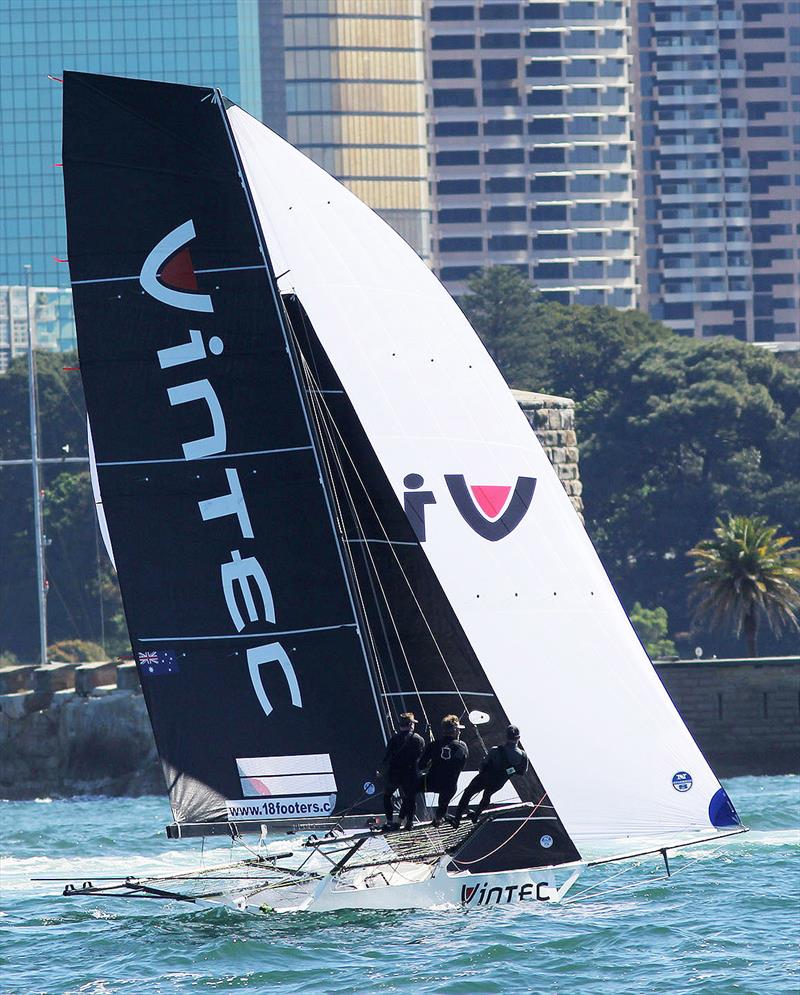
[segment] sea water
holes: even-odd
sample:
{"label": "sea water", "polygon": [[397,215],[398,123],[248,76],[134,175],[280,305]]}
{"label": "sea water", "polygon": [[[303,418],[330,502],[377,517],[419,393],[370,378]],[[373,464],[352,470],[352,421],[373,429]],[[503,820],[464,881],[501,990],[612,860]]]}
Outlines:
{"label": "sea water", "polygon": [[199,841],[167,842],[162,829],[170,815],[164,799],[83,799],[0,803],[3,911],[0,915],[3,995],[222,993],[372,993],[566,993],[570,995],[657,995],[786,995],[799,992],[798,941],[800,929],[800,777],[756,777],[732,779],[725,784],[750,832],[723,843],[704,844],[671,857],[673,877],[667,882],[660,856],[598,869],[584,876],[563,905],[497,906],[464,910],[322,913],[257,916],[149,900],[59,897],[64,883],[31,881],[36,877],[69,878],[77,883],[109,875],[156,873],[229,859],[230,843],[207,844],[201,856]]}

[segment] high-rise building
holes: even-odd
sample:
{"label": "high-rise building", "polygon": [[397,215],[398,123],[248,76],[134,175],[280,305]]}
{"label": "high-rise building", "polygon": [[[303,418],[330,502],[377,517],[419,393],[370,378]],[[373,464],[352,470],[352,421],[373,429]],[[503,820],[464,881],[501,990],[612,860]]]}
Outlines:
{"label": "high-rise building", "polygon": [[429,214],[426,139],[422,0],[264,0],[259,4],[264,122],[336,177],[395,228],[425,258],[429,250]]}
{"label": "high-rise building", "polygon": [[491,264],[517,265],[546,297],[565,303],[604,304],[625,308],[636,305],[637,291],[632,150],[628,4],[618,0],[571,0],[562,3],[527,0],[432,0],[426,7],[428,23],[428,62],[434,254],[436,272],[453,293],[460,294],[470,273]]}
{"label": "high-rise building", "polygon": [[61,87],[47,75],[59,76],[64,69],[134,76],[203,85],[218,85],[233,99],[259,115],[261,98],[257,4],[247,0],[82,0],[4,0],[0,6],[0,124],[4,149],[0,162],[0,284],[22,284],[24,264],[31,264],[33,285],[64,287],[69,283],[67,266],[55,260],[66,255],[62,178],[60,174]]}
{"label": "high-rise building", "polygon": [[27,351],[28,345],[29,326],[33,329],[35,348],[47,351],[63,351],[76,348],[76,338],[72,302],[72,293],[70,289],[51,287],[31,287],[29,296],[30,306],[26,302],[26,286],[0,286],[0,374],[5,373],[13,359]]}
{"label": "high-rise building", "polygon": [[731,335],[751,341],[790,341],[800,339],[800,3],[793,0],[654,0],[634,3],[637,66],[641,283],[644,307],[678,331],[694,336]]}

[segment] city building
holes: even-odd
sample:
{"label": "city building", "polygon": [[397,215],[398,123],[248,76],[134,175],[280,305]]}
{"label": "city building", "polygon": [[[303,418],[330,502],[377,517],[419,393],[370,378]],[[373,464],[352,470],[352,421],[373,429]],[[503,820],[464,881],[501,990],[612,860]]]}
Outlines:
{"label": "city building", "polygon": [[637,128],[639,175],[638,185],[642,306],[680,332],[694,336],[731,335],[751,342],[800,340],[800,3],[793,0],[654,0],[633,3],[637,61]]}
{"label": "city building", "polygon": [[57,261],[67,256],[62,180],[59,167],[61,140],[61,86],[47,76],[59,77],[64,69],[134,76],[203,85],[217,85],[256,115],[261,113],[258,6],[248,0],[169,0],[80,0],[5,0],[0,15],[0,116],[3,132],[3,154],[0,158],[0,285],[22,284],[24,264],[31,264],[33,285],[62,288],[69,285],[68,266]]}
{"label": "city building", "polygon": [[70,289],[53,287],[30,287],[30,311],[26,301],[26,287],[17,285],[0,286],[0,374],[5,373],[13,359],[27,352],[29,323],[33,330],[36,349],[51,351],[64,351],[77,348],[72,302],[72,293]]}
{"label": "city building", "polygon": [[259,4],[264,122],[337,178],[396,229],[425,258],[429,251],[429,210],[426,144],[423,29],[423,0],[264,0]]}
{"label": "city building", "polygon": [[496,264],[517,266],[546,297],[563,303],[604,304],[627,309],[637,304],[637,287],[633,179],[628,4],[618,0],[570,0],[566,3],[525,0],[433,0],[426,5],[433,226],[433,256],[436,272],[455,296],[463,292],[467,277],[478,268]]}

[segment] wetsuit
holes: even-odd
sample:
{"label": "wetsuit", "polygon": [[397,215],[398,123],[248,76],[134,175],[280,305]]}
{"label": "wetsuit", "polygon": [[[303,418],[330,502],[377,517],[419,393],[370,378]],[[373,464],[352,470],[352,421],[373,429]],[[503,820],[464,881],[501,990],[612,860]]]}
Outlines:
{"label": "wetsuit", "polygon": [[420,768],[428,771],[423,782],[428,791],[438,792],[438,801],[435,816],[440,821],[445,815],[447,808],[457,789],[459,775],[464,767],[469,755],[468,747],[461,740],[446,734],[428,745],[420,763]]}
{"label": "wetsuit", "polygon": [[457,809],[456,822],[459,822],[464,815],[472,797],[482,790],[483,794],[478,809],[478,815],[489,805],[492,795],[506,784],[512,775],[524,773],[528,767],[527,755],[520,745],[514,742],[507,742],[501,746],[496,746],[492,748],[482,762],[480,770],[463,792]]}
{"label": "wetsuit", "polygon": [[401,797],[400,819],[410,825],[413,819],[415,798],[418,789],[419,771],[418,763],[425,747],[422,737],[410,730],[401,730],[390,737],[382,764],[384,776],[384,786],[383,801],[387,823],[394,822],[394,791],[399,789]]}

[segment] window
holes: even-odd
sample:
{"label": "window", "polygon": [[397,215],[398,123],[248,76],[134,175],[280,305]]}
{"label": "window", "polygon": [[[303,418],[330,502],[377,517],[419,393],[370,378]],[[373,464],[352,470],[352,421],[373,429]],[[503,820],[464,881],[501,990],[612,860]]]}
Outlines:
{"label": "window", "polygon": [[528,156],[529,162],[533,164],[552,163],[565,163],[565,148],[557,146],[538,146],[530,150]]}
{"label": "window", "polygon": [[585,306],[602,306],[604,303],[604,291],[600,289],[584,288],[580,288],[576,295],[576,303]]}
{"label": "window", "polygon": [[478,126],[477,122],[463,122],[453,121],[451,122],[441,122],[436,124],[434,128],[434,133],[436,137],[466,136],[478,136]]}
{"label": "window", "polygon": [[535,279],[569,279],[569,264],[560,262],[547,262],[543,261],[537,263],[533,269],[533,275]]}
{"label": "window", "polygon": [[533,250],[537,252],[564,251],[568,250],[568,235],[559,233],[541,233],[536,235],[533,241]]}
{"label": "window", "polygon": [[445,60],[433,59],[433,75],[434,79],[458,78],[471,78],[475,76],[475,70],[473,61],[469,59],[451,59]]}
{"label": "window", "polygon": [[486,193],[520,193],[525,191],[525,181],[524,177],[490,177],[486,183]]}
{"label": "window", "polygon": [[573,265],[573,276],[577,279],[602,279],[604,272],[603,262],[598,260],[580,260]]}
{"label": "window", "polygon": [[538,3],[534,2],[529,4],[525,9],[525,18],[529,20],[553,20],[560,21],[561,7],[559,3]]}
{"label": "window", "polygon": [[600,251],[603,247],[603,237],[601,232],[577,232],[572,239],[572,248],[576,251]]}
{"label": "window", "polygon": [[595,135],[600,133],[600,120],[598,117],[584,116],[577,116],[569,123],[569,130],[570,134],[581,135]]}
{"label": "window", "polygon": [[531,213],[531,220],[535,222],[548,221],[567,221],[567,205],[561,204],[539,204],[532,208]]}
{"label": "window", "polygon": [[573,206],[571,210],[571,220],[582,221],[598,221],[602,220],[602,206],[598,203],[587,202],[585,203],[579,203]]}
{"label": "window", "polygon": [[453,252],[469,252],[473,251],[480,252],[483,250],[483,239],[479,237],[463,237],[448,237],[439,239],[439,251],[444,253]]}
{"label": "window", "polygon": [[526,48],[539,49],[559,49],[562,45],[562,34],[558,31],[538,31],[534,30],[529,32],[525,42]]}
{"label": "window", "polygon": [[481,47],[487,49],[493,48],[498,49],[518,48],[520,45],[520,36],[516,33],[505,33],[493,32],[484,34],[481,40]]}
{"label": "window", "polygon": [[570,30],[569,43],[569,48],[595,48],[597,44],[595,31],[590,30],[574,30]]}
{"label": "window", "polygon": [[462,49],[473,49],[475,46],[475,39],[474,35],[464,34],[466,35],[438,35],[433,37],[431,41],[432,51]]}
{"label": "window", "polygon": [[555,59],[551,60],[532,60],[526,66],[526,76],[529,78],[535,78],[539,79],[548,78],[561,78],[562,74],[562,61]]}
{"label": "window", "polygon": [[519,3],[515,2],[497,2],[495,3],[485,3],[480,12],[480,18],[484,20],[515,19],[519,17]]}
{"label": "window", "polygon": [[566,176],[560,176],[542,175],[533,177],[530,182],[530,189],[532,193],[555,192],[566,192]]}
{"label": "window", "polygon": [[517,206],[502,205],[489,208],[487,222],[510,222],[519,221],[524,222],[526,219],[526,209],[523,205]]}
{"label": "window", "polygon": [[491,80],[503,80],[516,79],[518,66],[517,59],[485,59],[481,60],[481,65],[482,77],[484,81]]}
{"label": "window", "polygon": [[598,104],[599,100],[599,91],[593,88],[581,87],[570,92],[567,102],[569,106],[594,106]]}
{"label": "window", "polygon": [[532,90],[527,95],[527,102],[528,106],[537,106],[541,107],[554,106],[562,106],[563,102],[563,91],[555,89],[550,90]]}
{"label": "window", "polygon": [[626,278],[630,276],[631,272],[631,261],[624,259],[614,259],[609,261],[607,271],[608,278]]}
{"label": "window", "polygon": [[472,6],[454,5],[441,5],[432,7],[430,15],[432,21],[462,21],[474,19],[474,10]]}
{"label": "window", "polygon": [[479,271],[478,267],[462,266],[453,266],[449,267],[443,267],[440,271],[440,278],[443,282],[452,281],[458,281],[467,280],[474,273]]}
{"label": "window", "polygon": [[466,107],[471,107],[476,106],[476,101],[473,89],[434,89],[434,107],[445,107],[449,106]]}
{"label": "window", "polygon": [[484,153],[484,157],[486,165],[493,164],[515,164],[524,162],[524,150],[521,148],[506,148],[502,149],[489,149]]}
{"label": "window", "polygon": [[590,59],[575,59],[567,64],[566,69],[566,76],[571,78],[576,77],[596,77],[598,74],[598,64],[596,60]]}
{"label": "window", "polygon": [[565,118],[534,118],[528,125],[528,133],[531,135],[564,135]]}
{"label": "window", "polygon": [[480,180],[476,179],[453,179],[451,180],[441,180],[437,182],[437,192],[441,195],[452,195],[480,193]]}
{"label": "window", "polygon": [[584,164],[599,163],[601,150],[600,147],[591,145],[576,145],[570,152],[570,163],[577,164]]}
{"label": "window", "polygon": [[521,135],[523,132],[523,121],[517,120],[500,119],[502,120],[491,120],[484,123],[484,133],[486,136],[495,135]]}
{"label": "window", "polygon": [[572,179],[570,191],[574,193],[600,192],[602,188],[602,176],[593,174],[579,174]]}
{"label": "window", "polygon": [[488,239],[488,247],[490,252],[497,251],[527,251],[527,236],[523,235],[511,235],[505,234],[492,236]]}
{"label": "window", "polygon": [[450,151],[444,151],[436,153],[436,164],[441,166],[466,165],[475,165],[479,164],[479,152],[476,150],[454,150]]}
{"label": "window", "polygon": [[481,222],[481,210],[478,208],[450,208],[438,210],[437,219],[440,224],[477,223]]}
{"label": "window", "polygon": [[482,93],[482,99],[484,106],[515,106],[520,104],[520,95],[516,88],[494,88],[492,89],[484,89]]}

